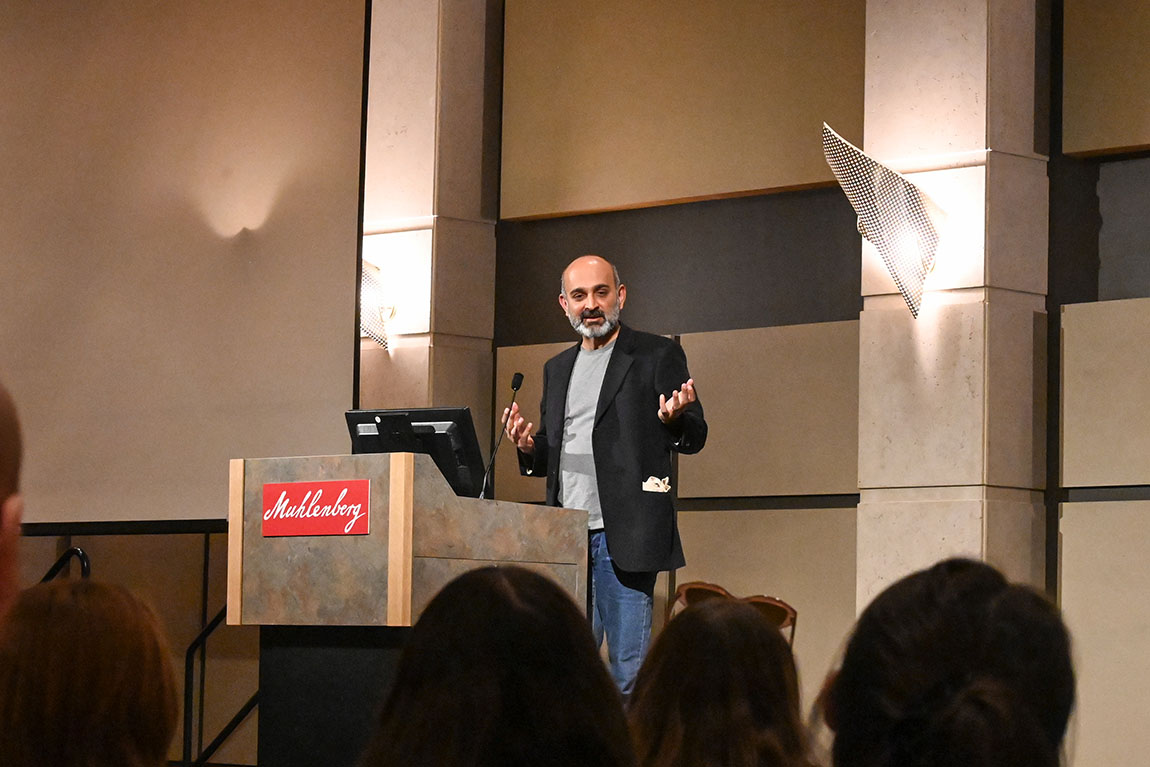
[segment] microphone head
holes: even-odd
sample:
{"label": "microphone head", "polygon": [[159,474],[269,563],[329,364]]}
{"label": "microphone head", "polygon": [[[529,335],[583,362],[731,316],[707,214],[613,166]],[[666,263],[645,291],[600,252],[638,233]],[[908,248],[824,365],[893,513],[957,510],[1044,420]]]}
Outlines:
{"label": "microphone head", "polygon": [[524,377],[522,373],[516,372],[513,376],[511,386],[512,390],[516,392],[520,389]]}

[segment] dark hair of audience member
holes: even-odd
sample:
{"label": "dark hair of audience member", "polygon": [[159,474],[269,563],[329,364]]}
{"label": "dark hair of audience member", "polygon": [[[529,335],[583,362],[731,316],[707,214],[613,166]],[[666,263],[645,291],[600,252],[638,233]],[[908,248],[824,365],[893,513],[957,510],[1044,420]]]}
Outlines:
{"label": "dark hair of audience member", "polygon": [[6,388],[0,383],[0,503],[18,491],[22,451],[22,442],[20,426],[14,402]]}
{"label": "dark hair of audience member", "polygon": [[976,561],[952,559],[906,577],[885,590],[865,609],[847,646],[841,669],[828,690],[826,718],[834,734],[833,759],[834,767],[995,767],[1056,767],[1075,695],[1069,636],[1056,608],[1041,595],[1025,586],[1009,584],[994,568]]}
{"label": "dark hair of audience member", "polygon": [[130,592],[118,586],[83,580],[61,580],[32,587],[18,597],[0,631],[0,764],[13,767],[155,767],[165,763],[177,719],[177,698],[168,645],[154,613]]}
{"label": "dark hair of audience member", "polygon": [[452,581],[434,597],[414,626],[401,657],[394,685],[383,709],[379,726],[361,763],[367,767],[399,765],[435,765],[439,767],[619,767],[633,765],[620,695],[596,649],[587,619],[566,593],[545,577],[518,567],[490,567],[469,572]]}
{"label": "dark hair of audience member", "polygon": [[22,442],[20,426],[14,402],[6,388],[0,382],[0,621],[17,596],[20,584],[19,567],[19,556],[23,500],[18,494],[22,451]]}
{"label": "dark hair of audience member", "polygon": [[640,767],[690,767],[712,765],[727,767],[791,767],[808,764],[805,731],[801,718],[797,677],[791,649],[781,633],[755,607],[739,601],[712,599],[690,607],[672,619],[657,638],[638,675],[628,715]]}

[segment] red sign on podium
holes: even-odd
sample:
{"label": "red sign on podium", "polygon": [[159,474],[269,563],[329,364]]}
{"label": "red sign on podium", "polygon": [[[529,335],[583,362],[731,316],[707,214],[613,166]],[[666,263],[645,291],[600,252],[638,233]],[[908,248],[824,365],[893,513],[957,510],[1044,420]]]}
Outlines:
{"label": "red sign on podium", "polygon": [[365,479],[303,482],[267,483],[263,485],[263,510],[262,533],[263,537],[288,536],[364,535],[369,534],[370,480]]}

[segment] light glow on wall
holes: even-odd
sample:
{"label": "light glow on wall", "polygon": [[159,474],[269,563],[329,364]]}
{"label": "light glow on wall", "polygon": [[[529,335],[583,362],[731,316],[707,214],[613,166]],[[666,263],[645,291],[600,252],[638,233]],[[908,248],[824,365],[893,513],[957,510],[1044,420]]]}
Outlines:
{"label": "light glow on wall", "polygon": [[371,337],[387,349],[387,339],[398,335],[428,333],[430,329],[432,242],[432,229],[366,235],[363,239],[364,273],[361,277],[361,333]]}

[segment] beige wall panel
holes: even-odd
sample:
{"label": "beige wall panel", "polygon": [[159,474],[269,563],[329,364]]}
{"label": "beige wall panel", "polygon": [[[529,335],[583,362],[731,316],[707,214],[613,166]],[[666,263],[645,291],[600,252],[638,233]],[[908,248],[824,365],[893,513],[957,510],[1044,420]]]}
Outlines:
{"label": "beige wall panel", "polygon": [[683,198],[829,182],[833,179],[823,158],[818,133],[824,120],[856,143],[861,139],[865,1],[795,3],[785,0],[671,1],[557,0],[545,3],[513,0],[506,5],[505,35],[501,215],[506,218],[632,206]]}
{"label": "beige wall panel", "polygon": [[[509,388],[514,372],[523,372],[524,381],[516,399],[524,418],[533,423],[533,430],[538,430],[543,381],[543,365],[548,359],[573,345],[574,340],[570,343],[557,343],[497,348],[496,355],[494,429],[500,429],[499,421],[511,395]],[[497,499],[525,502],[543,502],[546,498],[545,477],[521,477],[518,467],[517,454],[512,444],[506,443],[499,451],[496,461],[495,475]]]}
{"label": "beige wall panel", "polygon": [[868,0],[866,12],[865,151],[890,160],[986,149],[987,41],[987,2],[955,3],[924,3],[917,0]]}
{"label": "beige wall panel", "polygon": [[978,499],[892,501],[886,500],[871,501],[865,491],[858,507],[857,534],[857,607],[860,611],[888,586],[908,574],[951,556],[963,556],[981,559],[983,554],[983,502]]}
{"label": "beige wall panel", "polygon": [[1145,597],[1150,589],[1150,559],[1146,555],[1146,542],[1150,537],[1150,501],[1063,504],[1061,521],[1062,551],[1060,586],[1062,612],[1072,635],[1077,685],[1076,723],[1071,723],[1071,764],[1086,767],[1143,763],[1150,748],[1150,730],[1145,725],[1150,703],[1150,601]]}
{"label": "beige wall panel", "polygon": [[1012,579],[1040,586],[1044,583],[1045,510],[1041,492],[976,485],[961,487],[896,488],[862,491],[858,512],[857,530],[858,548],[858,608],[862,609],[885,588],[904,576],[948,557],[961,556],[984,560],[1005,572]]}
{"label": "beige wall panel", "polygon": [[984,525],[984,559],[1002,571],[1010,580],[1025,583],[1040,589],[1045,588],[1045,571],[1046,511],[1042,495],[1035,492],[1030,498],[1015,501],[991,499],[986,502]]}
{"label": "beige wall panel", "polygon": [[19,403],[27,434],[28,521],[224,517],[227,505],[227,462],[230,457],[331,452],[347,446],[339,414],[351,402],[362,76],[363,2],[346,0],[320,5],[294,0],[273,5],[213,1],[193,4],[83,3],[64,13],[51,4],[17,0],[2,4],[0,147],[7,149],[0,181],[0,369]]}
{"label": "beige wall panel", "polygon": [[1063,486],[1140,485],[1150,484],[1150,359],[1145,340],[1150,337],[1150,299],[1132,299],[1065,306],[1062,315],[1062,458],[1061,477]]}
{"label": "beige wall panel", "polygon": [[682,335],[681,341],[706,414],[709,429],[707,446],[700,453],[679,458],[679,496],[688,497],[844,494],[857,493],[858,439],[858,322],[848,321]]}
{"label": "beige wall panel", "polygon": [[926,303],[916,321],[898,298],[899,305],[886,309],[867,308],[860,315],[858,483],[862,488],[981,484],[984,476],[984,389],[986,324],[985,309],[981,302],[937,305]]}
{"label": "beige wall panel", "polygon": [[[360,379],[360,407],[364,409],[377,409],[425,407],[430,405],[430,335],[390,337],[388,350],[383,349],[371,339],[361,340]],[[346,444],[342,452],[349,452]]]}
{"label": "beige wall panel", "polygon": [[720,584],[738,596],[764,594],[779,597],[794,606],[798,613],[795,648],[804,708],[813,702],[825,675],[837,659],[855,616],[855,509],[825,509],[683,512],[677,516],[688,565],[675,573],[679,584],[697,579]]}
{"label": "beige wall panel", "polygon": [[493,224],[438,217],[435,223],[433,235],[433,258],[431,331],[438,334],[446,333],[489,339],[493,337],[494,321],[495,262],[495,233]]}
{"label": "beige wall panel", "polygon": [[1015,0],[1011,2],[987,2],[987,113],[987,147],[997,151],[1024,155],[1034,153],[1035,106],[1036,28],[1037,13],[1034,2]]}
{"label": "beige wall panel", "polygon": [[1046,485],[1046,440],[1047,316],[1044,310],[1044,297],[995,290],[986,306],[989,329],[986,351],[986,483],[992,486],[1041,489]]}
{"label": "beige wall panel", "polygon": [[433,334],[431,352],[431,406],[466,406],[470,407],[481,453],[486,459],[490,452],[492,415],[491,392],[493,358],[490,340]]}
{"label": "beige wall panel", "polygon": [[1063,100],[1063,150],[1068,153],[1094,153],[1150,146],[1150,66],[1147,59],[1147,49],[1150,42],[1150,5],[1142,0],[1066,0],[1064,15]]}
{"label": "beige wall panel", "polygon": [[[20,583],[23,589],[38,582],[52,566],[61,552],[58,547],[66,540],[53,536],[22,537],[20,553]],[[79,573],[79,565],[72,559],[72,573]]]}
{"label": "beige wall panel", "polygon": [[367,150],[365,165],[364,232],[373,232],[393,226],[396,219],[430,216],[433,212],[436,153],[437,85],[437,63],[439,28],[439,3],[424,0],[377,0],[372,2],[372,15]]}
{"label": "beige wall panel", "polygon": [[[1047,176],[1047,163],[1044,158],[1022,157],[993,151],[989,156],[985,202],[987,214],[985,218],[986,234],[986,285],[1044,295],[1047,291],[1047,270],[1049,226],[1049,182]],[[959,227],[968,226],[966,221],[955,221]]]}
{"label": "beige wall panel", "polygon": [[[439,123],[435,211],[437,215],[472,220],[494,221],[498,216],[494,192],[498,171],[499,138],[498,134],[499,70],[498,42],[502,18],[499,10],[502,4],[491,0],[444,0],[440,4],[440,26],[438,86]],[[432,9],[434,3],[424,3]]]}

